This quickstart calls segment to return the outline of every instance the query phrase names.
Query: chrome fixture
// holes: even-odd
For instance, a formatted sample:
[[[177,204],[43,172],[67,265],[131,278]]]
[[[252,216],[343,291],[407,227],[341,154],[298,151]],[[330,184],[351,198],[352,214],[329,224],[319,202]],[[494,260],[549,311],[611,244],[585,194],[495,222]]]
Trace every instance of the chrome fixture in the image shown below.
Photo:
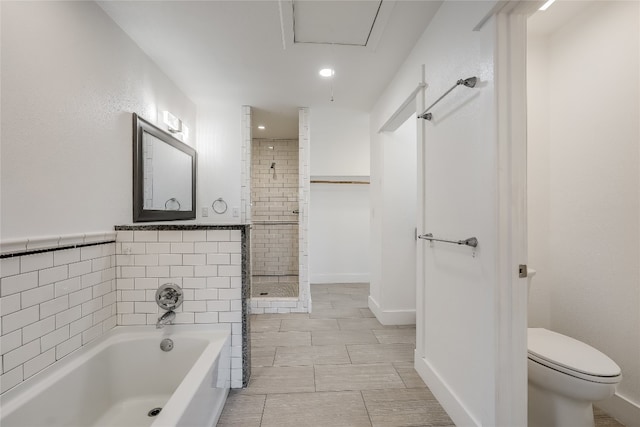
[[[167,283],[160,286],[157,291],[155,296],[158,306],[163,309],[172,311],[179,307],[182,303],[183,299],[183,292],[181,288],[177,284],[171,283]]]
[[[178,211],[181,209],[181,205],[179,201],[175,198],[169,198],[165,203],[165,210],[169,210]]]
[[[176,316],[175,312],[173,310],[169,310],[160,317],[159,317],[155,327],[158,329],[162,328],[166,325],[172,323]]]
[[[167,352],[172,350],[174,346],[174,344],[172,340],[168,338],[166,338],[161,341],[160,347],[162,351]]]
[[[228,207],[226,201],[221,197],[217,199],[212,203],[212,208],[216,214],[224,214],[227,210]]]
[[[475,77],[470,77],[466,79],[460,79],[447,91],[439,98],[425,110],[422,114],[418,115],[418,118],[422,118],[430,121],[432,118],[432,114],[427,112],[446,96],[454,89],[458,86],[462,85],[471,88],[475,87],[477,81],[477,77],[473,76]]]
[[[451,243],[459,245],[464,245],[469,246],[475,248],[478,246],[478,239],[475,237],[471,237],[467,239],[454,241],[455,240],[450,240],[434,238],[432,233],[426,233],[428,234],[419,235],[418,238],[423,240],[443,242],[447,243]]]

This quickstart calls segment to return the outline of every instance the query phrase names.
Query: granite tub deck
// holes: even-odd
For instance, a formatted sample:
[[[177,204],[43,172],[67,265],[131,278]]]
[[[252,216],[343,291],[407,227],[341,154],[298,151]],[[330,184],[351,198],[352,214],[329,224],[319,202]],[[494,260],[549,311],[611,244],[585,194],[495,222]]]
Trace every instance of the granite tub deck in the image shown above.
[[[118,325],[155,324],[157,318],[163,311],[158,309],[154,301],[156,288],[166,282],[178,283],[186,293],[184,303],[176,312],[176,323],[231,323],[231,388],[239,388],[248,386],[251,370],[250,324],[249,320],[251,279],[250,268],[250,224],[211,225],[207,224],[164,224],[124,225],[116,226],[116,257],[118,288]]]

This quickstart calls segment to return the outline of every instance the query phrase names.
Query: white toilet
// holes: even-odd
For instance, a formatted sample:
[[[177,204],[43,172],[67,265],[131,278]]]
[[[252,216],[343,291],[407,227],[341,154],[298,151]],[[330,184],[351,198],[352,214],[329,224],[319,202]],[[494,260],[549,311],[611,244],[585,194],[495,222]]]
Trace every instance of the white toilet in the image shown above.
[[[594,423],[592,403],[612,396],[622,377],[620,367],[607,356],[594,348],[578,340],[541,328],[528,328],[528,427],[593,427]]]

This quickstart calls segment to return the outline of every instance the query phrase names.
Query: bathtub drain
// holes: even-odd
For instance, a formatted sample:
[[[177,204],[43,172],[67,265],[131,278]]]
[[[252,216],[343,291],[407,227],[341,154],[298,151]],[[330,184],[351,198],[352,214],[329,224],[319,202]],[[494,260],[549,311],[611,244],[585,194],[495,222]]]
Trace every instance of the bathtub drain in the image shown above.
[[[154,417],[158,415],[161,412],[162,408],[158,407],[149,411],[147,415],[150,417]]]
[[[168,338],[166,338],[162,340],[160,346],[161,350],[167,352],[172,350],[174,346],[174,342],[170,339]]]

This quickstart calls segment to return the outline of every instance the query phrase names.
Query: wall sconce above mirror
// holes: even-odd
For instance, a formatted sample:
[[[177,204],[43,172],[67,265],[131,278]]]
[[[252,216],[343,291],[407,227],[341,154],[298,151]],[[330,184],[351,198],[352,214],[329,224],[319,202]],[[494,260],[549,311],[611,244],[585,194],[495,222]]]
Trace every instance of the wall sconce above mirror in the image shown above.
[[[196,193],[196,171],[197,155],[194,149],[134,113],[133,122],[133,222],[165,221],[195,219]]]
[[[162,115],[163,117],[163,122],[167,125],[169,132],[174,133],[181,133],[183,130],[183,124],[181,120],[168,111],[163,111]]]

